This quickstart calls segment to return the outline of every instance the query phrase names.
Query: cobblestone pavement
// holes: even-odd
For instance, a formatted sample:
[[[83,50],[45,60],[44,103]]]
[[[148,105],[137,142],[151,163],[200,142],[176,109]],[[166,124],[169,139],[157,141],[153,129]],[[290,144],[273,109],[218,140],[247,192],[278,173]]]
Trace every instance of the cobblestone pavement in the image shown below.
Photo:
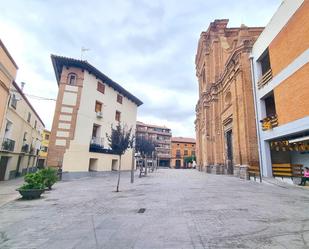
[[[12,248],[74,249],[102,248],[107,249],[130,248],[140,249],[155,248],[176,249],[185,248],[221,248],[309,248],[309,193],[308,189],[286,185],[262,184],[250,181],[245,181],[229,176],[210,175],[193,170],[182,170],[160,169],[158,171],[136,181],[133,185],[129,183],[129,173],[122,174],[121,193],[115,193],[116,174],[57,183],[54,190],[45,193],[41,199],[29,201],[17,200],[10,202],[0,207],[0,249]],[[145,213],[137,213],[140,208],[146,208]]]

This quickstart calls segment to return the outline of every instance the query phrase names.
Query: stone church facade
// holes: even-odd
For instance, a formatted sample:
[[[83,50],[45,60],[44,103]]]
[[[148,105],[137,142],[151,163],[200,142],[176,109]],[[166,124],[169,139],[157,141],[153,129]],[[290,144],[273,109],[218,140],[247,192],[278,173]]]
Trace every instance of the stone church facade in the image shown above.
[[[199,169],[209,173],[224,174],[233,174],[247,179],[247,171],[249,166],[257,166],[259,163],[256,130],[256,123],[251,78],[250,60],[249,59],[252,46],[263,29],[260,27],[248,27],[243,25],[239,28],[227,28],[228,21],[227,19],[213,21],[206,32],[202,32],[199,40],[196,58],[196,74],[198,78],[199,88],[199,99],[196,106],[196,117],[195,124],[196,132],[197,162]]]

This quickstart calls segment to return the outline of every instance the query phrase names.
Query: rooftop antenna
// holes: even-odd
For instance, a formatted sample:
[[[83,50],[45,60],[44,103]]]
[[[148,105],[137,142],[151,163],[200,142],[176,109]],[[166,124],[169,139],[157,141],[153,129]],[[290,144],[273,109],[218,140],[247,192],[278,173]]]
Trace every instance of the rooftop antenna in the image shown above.
[[[21,91],[23,92],[24,87],[26,83],[25,82],[21,82]]]
[[[89,48],[81,47],[81,61],[83,58],[84,52],[91,50]]]

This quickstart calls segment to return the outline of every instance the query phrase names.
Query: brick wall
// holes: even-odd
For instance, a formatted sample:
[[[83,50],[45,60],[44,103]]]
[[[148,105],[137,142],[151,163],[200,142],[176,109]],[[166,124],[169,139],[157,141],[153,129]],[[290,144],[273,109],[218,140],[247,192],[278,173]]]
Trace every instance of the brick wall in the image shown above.
[[[309,115],[309,85],[309,63],[308,63],[274,89],[275,102],[279,125],[282,125],[287,123],[304,117]]]
[[[269,51],[271,63],[272,71],[274,76],[276,75],[296,58],[309,47],[309,1],[305,0],[303,4],[298,10],[291,18],[287,24],[280,32],[272,42],[269,47]]]

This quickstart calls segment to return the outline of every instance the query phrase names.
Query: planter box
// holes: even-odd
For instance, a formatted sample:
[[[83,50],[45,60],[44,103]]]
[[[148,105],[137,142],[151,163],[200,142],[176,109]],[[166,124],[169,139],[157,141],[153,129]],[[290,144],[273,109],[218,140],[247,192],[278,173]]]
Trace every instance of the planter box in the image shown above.
[[[31,189],[27,190],[17,189],[22,196],[23,199],[36,199],[40,198],[41,194],[46,190],[42,189]]]

